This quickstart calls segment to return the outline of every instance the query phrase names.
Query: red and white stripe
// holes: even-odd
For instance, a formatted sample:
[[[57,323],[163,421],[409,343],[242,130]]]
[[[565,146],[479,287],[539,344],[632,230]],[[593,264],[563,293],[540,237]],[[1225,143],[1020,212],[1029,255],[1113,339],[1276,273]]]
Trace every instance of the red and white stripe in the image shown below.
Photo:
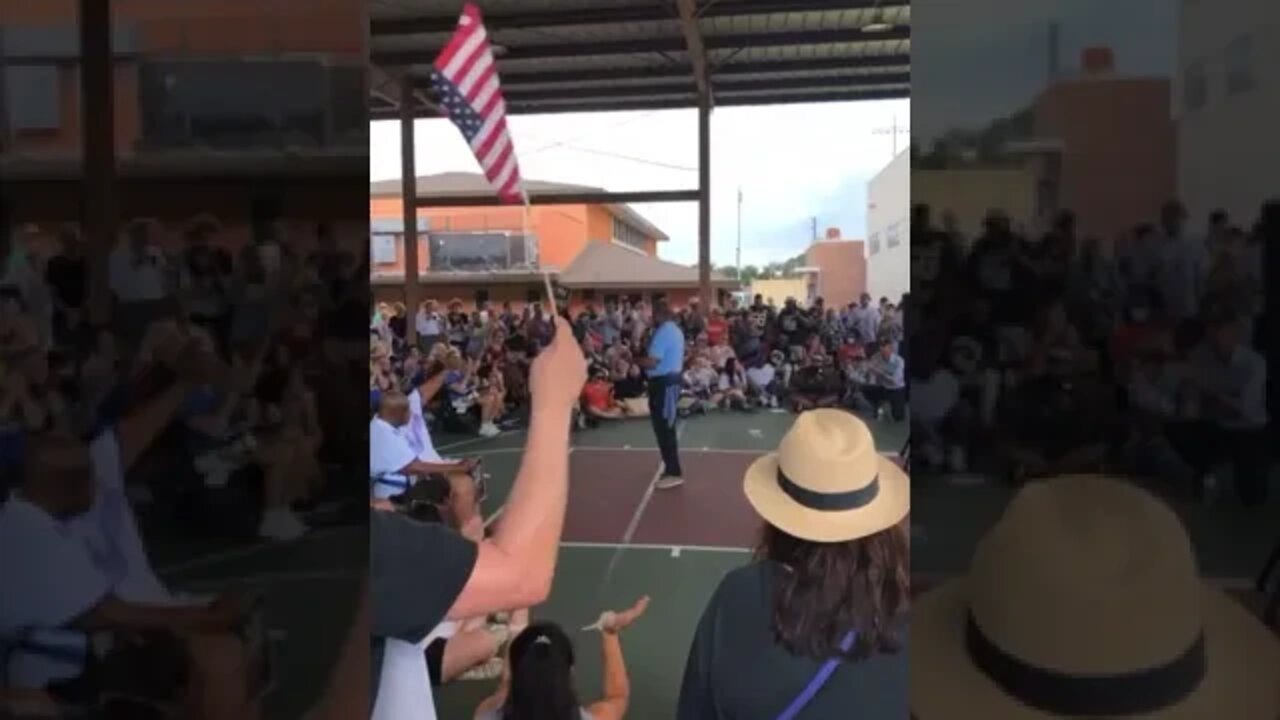
[[[506,107],[502,95],[495,61],[479,9],[471,2],[464,6],[457,30],[436,59],[434,67],[460,90],[461,94],[482,119],[483,124],[470,143],[487,179],[504,202],[522,202],[524,197],[521,174],[506,120]]]

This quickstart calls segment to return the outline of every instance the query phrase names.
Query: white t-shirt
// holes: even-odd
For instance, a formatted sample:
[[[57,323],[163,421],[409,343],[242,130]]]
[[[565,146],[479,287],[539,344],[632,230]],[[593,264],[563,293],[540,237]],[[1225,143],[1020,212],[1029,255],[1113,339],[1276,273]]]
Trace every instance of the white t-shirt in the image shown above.
[[[380,499],[384,499],[403,491],[407,486],[407,479],[399,472],[418,457],[401,431],[379,417],[374,417],[371,422],[369,432],[370,474],[373,497]]]
[[[1202,416],[1225,428],[1244,429],[1261,428],[1268,424],[1266,401],[1267,367],[1265,358],[1250,348],[1242,346],[1237,348],[1225,362],[1207,345],[1202,344],[1193,350],[1190,356],[1190,370],[1212,393],[1220,395],[1239,405],[1234,409],[1222,408],[1215,404],[1206,402],[1201,404]]]
[[[1183,237],[1164,240],[1156,249],[1155,260],[1155,281],[1163,299],[1165,312],[1173,319],[1180,320],[1193,317],[1199,309],[1199,301],[1207,265],[1203,241]]]
[[[86,514],[68,522],[86,542],[90,556],[105,575],[121,599],[133,602],[171,605],[177,600],[155,574],[148,557],[131,507],[125,493],[122,461],[118,439],[113,430],[107,430],[98,435],[90,444],[90,459],[96,490],[93,506]]]
[[[108,259],[109,286],[116,298],[123,302],[153,301],[165,298],[167,294],[163,256],[157,251],[147,250],[147,261],[135,263],[133,250],[128,243],[121,242],[113,249]]]
[[[417,644],[389,638],[385,643],[383,662],[371,720],[436,720],[434,701],[424,650],[431,639],[430,635]]]
[[[766,364],[761,366],[748,368],[746,372],[747,379],[751,386],[760,390],[767,388],[769,384],[773,382],[777,371],[772,365]]]
[[[960,385],[954,374],[945,369],[938,369],[928,380],[917,381],[912,385],[910,395],[910,404],[913,417],[928,425],[942,420],[959,399]]]
[[[21,688],[43,688],[48,682],[71,679],[81,674],[89,649],[89,638],[82,632],[60,629],[92,608],[108,594],[112,583],[96,565],[85,544],[73,528],[20,497],[13,497],[0,508],[0,607],[0,649],[8,655],[7,675],[10,683]],[[27,649],[19,646],[19,639],[23,640]]]
[[[428,644],[439,638],[450,639],[456,635],[459,629],[459,623],[455,621],[445,620],[440,623],[427,637],[426,642]]]
[[[415,328],[420,335],[427,336],[437,336],[441,334],[441,321],[440,316],[436,313],[427,313],[420,310],[415,319]]]
[[[853,327],[858,331],[860,339],[864,342],[870,342],[876,340],[881,322],[881,317],[878,308],[871,306],[864,307],[858,306],[849,314]]]
[[[426,462],[443,462],[434,447],[426,421],[421,394],[418,389],[414,389],[408,396],[408,401],[410,412],[410,423],[400,430],[419,460]]]

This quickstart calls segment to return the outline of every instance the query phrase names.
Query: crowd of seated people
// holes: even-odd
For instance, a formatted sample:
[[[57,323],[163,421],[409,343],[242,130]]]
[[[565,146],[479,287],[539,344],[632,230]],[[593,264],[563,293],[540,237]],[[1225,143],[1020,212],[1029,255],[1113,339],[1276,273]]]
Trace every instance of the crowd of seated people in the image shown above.
[[[869,417],[905,421],[907,405],[903,310],[883,297],[878,306],[866,295],[847,308],[827,308],[820,297],[807,309],[789,298],[781,308],[757,296],[751,305],[703,308],[695,298],[676,317],[687,339],[683,390],[678,409],[685,415],[720,410],[751,411],[761,409],[800,411],[838,406]],[[375,405],[380,394],[395,391],[409,393],[425,376],[443,368],[449,376],[428,414],[448,431],[494,436],[526,415],[529,364],[551,337],[552,320],[541,304],[531,304],[517,313],[508,302],[497,308],[486,302],[467,312],[458,299],[444,305],[427,299],[412,317],[401,303],[378,303],[371,319],[370,389]],[[580,426],[647,415],[644,374],[636,358],[647,346],[652,323],[646,302],[635,300],[591,305],[573,314],[571,327],[588,360],[589,376],[577,417]],[[415,323],[417,342],[411,346],[406,340],[408,322]]]
[[[1190,222],[1181,203],[1170,201],[1152,221],[1141,221],[1115,239],[1078,234],[1072,213],[1064,210],[1042,237],[1020,232],[1001,211],[990,212],[981,235],[968,239],[934,224],[928,206],[917,206],[912,226],[913,316],[926,319],[911,332],[913,462],[951,471],[979,470],[1019,481],[1035,477],[1108,468],[1190,489],[1197,497],[1217,485],[1216,474],[1229,469],[1241,501],[1253,507],[1266,501],[1270,452],[1267,445],[1266,363],[1262,354],[1262,249],[1266,233],[1275,233],[1277,205],[1268,206],[1257,221],[1213,212],[1204,224]]]
[[[180,717],[254,718],[256,711],[242,632],[253,603],[239,596],[191,597],[170,588],[151,565],[146,539],[153,531],[276,541],[297,540],[309,531],[302,511],[329,489],[323,463],[361,462],[363,440],[344,451],[324,426],[322,409],[351,400],[319,392],[316,376],[363,374],[363,361],[337,329],[351,302],[359,300],[356,328],[363,328],[365,270],[338,246],[329,227],[321,225],[311,253],[294,252],[278,226],[255,228],[255,242],[233,252],[216,220],[202,216],[183,224],[178,242],[162,242],[167,227],[158,221],[131,221],[108,257],[107,314],[90,305],[90,270],[77,228],[68,227],[52,239],[34,227],[8,232],[0,294],[0,583],[6,588],[0,621],[6,683],[13,691],[46,694],[53,702],[91,706],[123,680],[87,668],[113,667],[87,638],[105,634],[143,635],[148,657],[182,670],[172,677],[135,679],[149,700],[183,706]],[[363,331],[355,343],[364,352]]]

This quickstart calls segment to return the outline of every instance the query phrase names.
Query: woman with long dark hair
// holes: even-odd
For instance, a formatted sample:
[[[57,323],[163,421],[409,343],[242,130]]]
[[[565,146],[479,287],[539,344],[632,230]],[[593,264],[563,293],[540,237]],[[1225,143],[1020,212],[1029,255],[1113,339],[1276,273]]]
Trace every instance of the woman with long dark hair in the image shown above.
[[[909,603],[909,480],[902,469],[878,453],[867,426],[848,412],[826,409],[801,414],[776,453],[758,459],[748,471],[744,483],[745,495],[764,521],[763,536],[751,563],[726,575],[702,616],[687,661],[677,714],[679,720],[781,720],[846,717],[873,720],[900,720],[908,715],[907,611]]]
[[[621,720],[626,714],[630,693],[629,682],[618,634],[642,615],[648,607],[649,597],[643,597],[625,611],[604,613],[596,625],[602,640],[604,686],[602,699],[588,706],[581,705],[574,687],[575,654],[572,641],[560,626],[551,622],[534,622],[513,639],[509,647],[505,673],[497,692],[480,703],[474,716],[475,720]]]

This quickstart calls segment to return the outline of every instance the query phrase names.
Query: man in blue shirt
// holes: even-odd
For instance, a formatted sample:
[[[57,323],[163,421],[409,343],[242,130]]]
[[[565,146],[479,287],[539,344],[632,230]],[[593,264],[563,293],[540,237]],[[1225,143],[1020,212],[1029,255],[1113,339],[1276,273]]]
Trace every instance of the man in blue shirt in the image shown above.
[[[646,357],[636,360],[647,371],[650,418],[664,465],[662,475],[654,486],[659,489],[668,489],[680,486],[684,482],[680,465],[676,428],[677,418],[677,403],[680,395],[684,360],[684,336],[665,301],[658,300],[653,303],[654,329]]]
[[[887,404],[894,422],[901,422],[906,419],[907,397],[906,366],[904,359],[895,352],[895,344],[891,339],[885,338],[879,341],[878,352],[869,360],[868,369],[871,383],[863,388],[864,397],[877,409],[877,414]]]

